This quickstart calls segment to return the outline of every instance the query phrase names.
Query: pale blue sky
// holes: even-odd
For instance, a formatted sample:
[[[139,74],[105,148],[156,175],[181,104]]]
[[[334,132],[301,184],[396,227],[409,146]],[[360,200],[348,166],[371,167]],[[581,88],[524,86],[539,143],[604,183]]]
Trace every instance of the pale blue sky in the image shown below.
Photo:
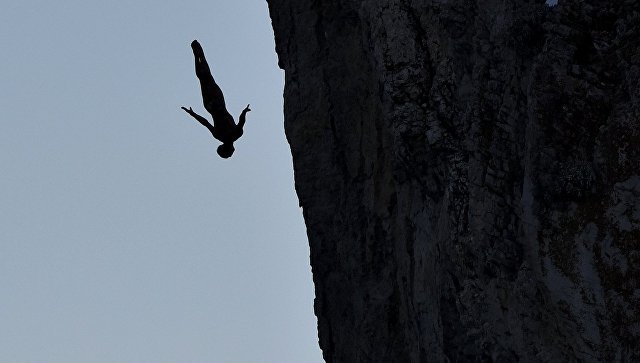
[[[266,2],[253,0],[188,0],[170,4],[154,1],[67,0],[63,2],[24,0],[3,3],[0,15],[0,336],[0,362],[321,362],[313,310],[313,290],[304,225],[294,191],[291,158],[282,125],[282,71],[278,69]],[[236,154],[227,161],[219,158],[211,135],[179,108],[188,105],[204,116],[189,42],[198,38],[235,117],[248,102],[251,106],[244,137],[236,143]]]

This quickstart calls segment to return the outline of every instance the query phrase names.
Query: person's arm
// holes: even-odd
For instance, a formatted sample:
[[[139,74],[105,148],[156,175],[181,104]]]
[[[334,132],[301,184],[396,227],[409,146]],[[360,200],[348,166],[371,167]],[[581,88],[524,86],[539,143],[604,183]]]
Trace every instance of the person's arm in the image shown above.
[[[191,107],[188,109],[185,107],[181,107],[182,109],[194,118],[200,123],[204,126],[211,131],[212,131],[213,127],[209,122],[208,120],[194,112]]]
[[[247,105],[247,106],[242,112],[239,118],[239,121],[238,126],[241,128],[243,128],[246,120],[246,113],[251,111],[252,110],[248,107],[251,105]]]

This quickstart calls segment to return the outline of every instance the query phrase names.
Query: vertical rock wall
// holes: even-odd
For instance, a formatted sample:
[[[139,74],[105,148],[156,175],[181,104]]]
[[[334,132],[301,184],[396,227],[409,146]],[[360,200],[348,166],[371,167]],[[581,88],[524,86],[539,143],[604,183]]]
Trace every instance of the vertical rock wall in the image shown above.
[[[634,0],[562,0],[551,9],[543,1],[395,0],[268,0],[281,68],[285,69],[285,126],[293,157],[296,188],[307,226],[316,294],[315,306],[321,348],[326,362],[549,361],[640,361],[640,3]]]

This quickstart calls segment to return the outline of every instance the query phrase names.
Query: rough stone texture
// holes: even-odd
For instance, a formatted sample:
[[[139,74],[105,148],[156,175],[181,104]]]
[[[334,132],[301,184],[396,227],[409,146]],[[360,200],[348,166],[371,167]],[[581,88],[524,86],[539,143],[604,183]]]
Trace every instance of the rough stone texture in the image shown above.
[[[555,8],[534,0],[268,0],[281,67],[285,70],[285,126],[293,157],[296,187],[308,231],[316,295],[315,306],[321,348],[326,362],[551,361],[640,361],[640,2],[636,0],[561,0]]]

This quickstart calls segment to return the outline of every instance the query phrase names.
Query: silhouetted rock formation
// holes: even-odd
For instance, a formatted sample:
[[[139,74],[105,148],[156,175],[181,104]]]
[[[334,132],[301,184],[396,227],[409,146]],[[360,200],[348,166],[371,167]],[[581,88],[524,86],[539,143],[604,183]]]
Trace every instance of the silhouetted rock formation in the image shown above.
[[[315,305],[321,348],[327,362],[548,361],[640,361],[640,2],[633,0],[562,0],[550,9],[543,1],[393,0],[269,0],[280,64],[285,71],[285,126],[294,161],[296,188],[307,225],[316,295]]]

